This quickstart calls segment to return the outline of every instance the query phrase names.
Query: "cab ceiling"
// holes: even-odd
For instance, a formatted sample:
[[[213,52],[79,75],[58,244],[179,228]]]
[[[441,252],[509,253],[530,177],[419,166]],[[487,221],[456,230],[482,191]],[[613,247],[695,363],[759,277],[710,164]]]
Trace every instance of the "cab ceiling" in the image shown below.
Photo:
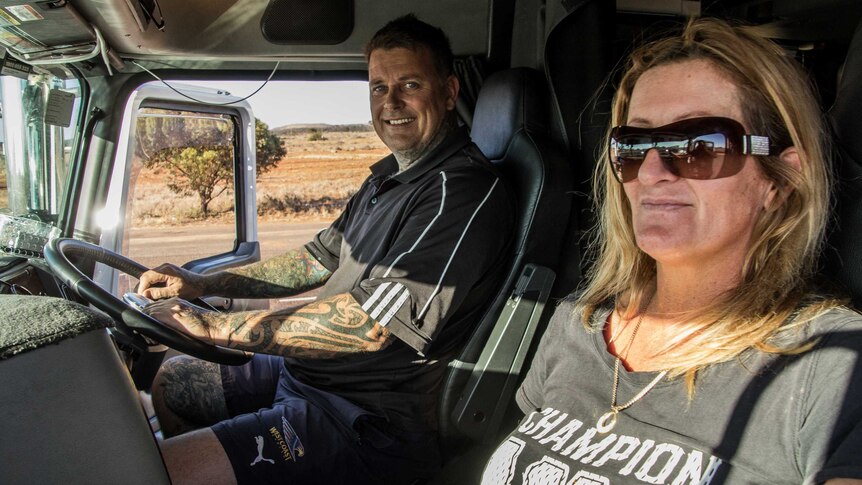
[[[441,27],[450,38],[456,55],[485,54],[488,43],[489,0],[414,0],[355,0],[354,29],[344,42],[334,45],[274,45],[262,36],[260,24],[267,2],[260,0],[160,0],[161,14],[164,20],[164,28],[161,32],[151,21],[142,31],[141,16],[133,14],[132,8],[138,9],[138,0],[75,0],[72,4],[85,19],[100,30],[107,44],[120,58],[137,60],[152,65],[167,61],[174,67],[199,68],[205,67],[222,68],[261,61],[281,60],[287,64],[293,62],[321,64],[337,69],[364,69],[363,47],[372,34],[390,20],[404,14],[413,13],[422,20]]]

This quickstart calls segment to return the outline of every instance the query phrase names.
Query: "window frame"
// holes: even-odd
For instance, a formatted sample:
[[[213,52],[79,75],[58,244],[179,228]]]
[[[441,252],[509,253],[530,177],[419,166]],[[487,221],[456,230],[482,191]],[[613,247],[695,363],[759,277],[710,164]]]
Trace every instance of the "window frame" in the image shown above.
[[[257,233],[255,135],[255,118],[248,102],[213,90],[183,85],[181,90],[204,102],[192,101],[160,83],[146,83],[133,92],[126,104],[104,208],[111,213],[116,206],[116,224],[111,227],[102,229],[100,246],[119,254],[123,253],[123,240],[126,228],[125,220],[128,209],[128,194],[136,141],[135,137],[138,115],[143,108],[200,112],[206,114],[219,114],[231,117],[235,123],[234,191],[235,233],[234,245],[231,250],[187,262],[182,267],[201,273],[209,273],[232,267],[245,265],[260,260],[260,250]],[[97,282],[107,289],[116,290],[119,274],[116,270],[108,269],[104,271],[97,271]],[[224,104],[233,101],[229,106]]]

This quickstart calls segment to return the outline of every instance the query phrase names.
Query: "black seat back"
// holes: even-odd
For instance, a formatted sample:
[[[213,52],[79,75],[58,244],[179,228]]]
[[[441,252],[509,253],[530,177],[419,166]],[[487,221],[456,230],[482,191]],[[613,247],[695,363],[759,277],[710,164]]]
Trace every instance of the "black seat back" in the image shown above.
[[[474,115],[471,137],[483,152],[501,171],[517,199],[517,209],[515,241],[516,266],[528,255],[528,262],[550,266],[557,262],[562,241],[553,237],[553,227],[568,220],[568,210],[555,205],[569,200],[566,192],[570,190],[571,177],[567,161],[548,137],[549,123],[549,104],[544,77],[538,71],[528,68],[515,68],[495,73],[487,79],[479,95]],[[536,230],[542,230],[544,237],[533,237]]]
[[[552,99],[550,136],[559,142],[564,149],[573,171],[572,217],[566,235],[566,246],[581,251],[568,251],[561,262],[554,296],[565,296],[577,286],[590,262],[585,260],[588,238],[583,236],[595,224],[592,198],[592,174],[598,161],[603,160],[599,154],[610,119],[610,105],[613,92],[608,83],[609,76],[617,58],[614,46],[616,11],[614,3],[604,0],[580,0],[576,2],[561,2],[568,12],[549,30],[544,47],[544,64]]]
[[[835,148],[834,171],[838,181],[835,216],[828,243],[832,247],[827,251],[826,274],[833,278],[837,276],[838,282],[848,290],[856,308],[862,308],[862,195],[862,121],[862,42],[862,24],[857,28],[849,48],[838,87],[835,102],[829,112],[829,118],[833,128]]]
[[[489,335],[495,334],[502,340],[521,342],[527,322],[510,313],[513,307],[513,289],[517,288],[517,300],[536,301],[541,293],[546,300],[554,279],[552,269],[559,259],[564,231],[569,215],[571,177],[566,159],[548,140],[548,103],[544,78],[539,72],[526,68],[515,68],[496,73],[488,78],[480,91],[474,116],[471,136],[489,159],[499,168],[516,198],[517,210],[512,259],[503,285],[466,344],[460,356],[450,364],[440,403],[440,433],[443,439],[467,435],[476,440],[484,440],[503,410],[499,405],[510,403],[523,358],[516,359],[511,346],[488,345]],[[492,366],[488,362],[495,350],[499,350],[499,357],[507,361],[502,372],[492,375],[486,371]],[[486,377],[502,378],[504,385],[487,381]],[[534,309],[525,313],[529,319],[538,310]],[[457,417],[452,418],[455,408],[462,410]],[[500,321],[508,306],[509,313]]]

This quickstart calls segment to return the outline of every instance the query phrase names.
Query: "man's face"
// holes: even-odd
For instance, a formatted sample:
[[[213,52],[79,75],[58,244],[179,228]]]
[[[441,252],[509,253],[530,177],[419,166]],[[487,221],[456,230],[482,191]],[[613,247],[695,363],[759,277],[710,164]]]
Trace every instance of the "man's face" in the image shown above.
[[[428,49],[421,47],[416,51],[400,47],[389,49],[375,49],[369,56],[369,82],[373,125],[378,135],[391,151],[401,158],[411,160],[419,158],[427,148],[444,121],[448,112],[454,108],[459,86],[457,78],[451,74],[444,80],[436,69],[432,55]]]

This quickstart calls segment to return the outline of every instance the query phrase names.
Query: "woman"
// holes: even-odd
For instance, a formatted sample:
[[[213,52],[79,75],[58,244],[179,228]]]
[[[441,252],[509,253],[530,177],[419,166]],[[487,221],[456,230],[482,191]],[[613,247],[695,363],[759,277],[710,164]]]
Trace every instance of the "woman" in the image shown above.
[[[516,400],[527,416],[489,460],[482,483],[600,484],[605,483],[862,483],[862,468],[862,406],[856,393],[862,392],[862,371],[856,361],[862,348],[862,316],[811,290],[810,277],[821,246],[829,199],[829,180],[819,107],[802,72],[779,47],[745,29],[707,18],[689,22],[681,35],[645,45],[633,54],[614,99],[606,162],[599,165],[595,178],[601,222],[595,242],[597,261],[582,293],[559,305]]]

